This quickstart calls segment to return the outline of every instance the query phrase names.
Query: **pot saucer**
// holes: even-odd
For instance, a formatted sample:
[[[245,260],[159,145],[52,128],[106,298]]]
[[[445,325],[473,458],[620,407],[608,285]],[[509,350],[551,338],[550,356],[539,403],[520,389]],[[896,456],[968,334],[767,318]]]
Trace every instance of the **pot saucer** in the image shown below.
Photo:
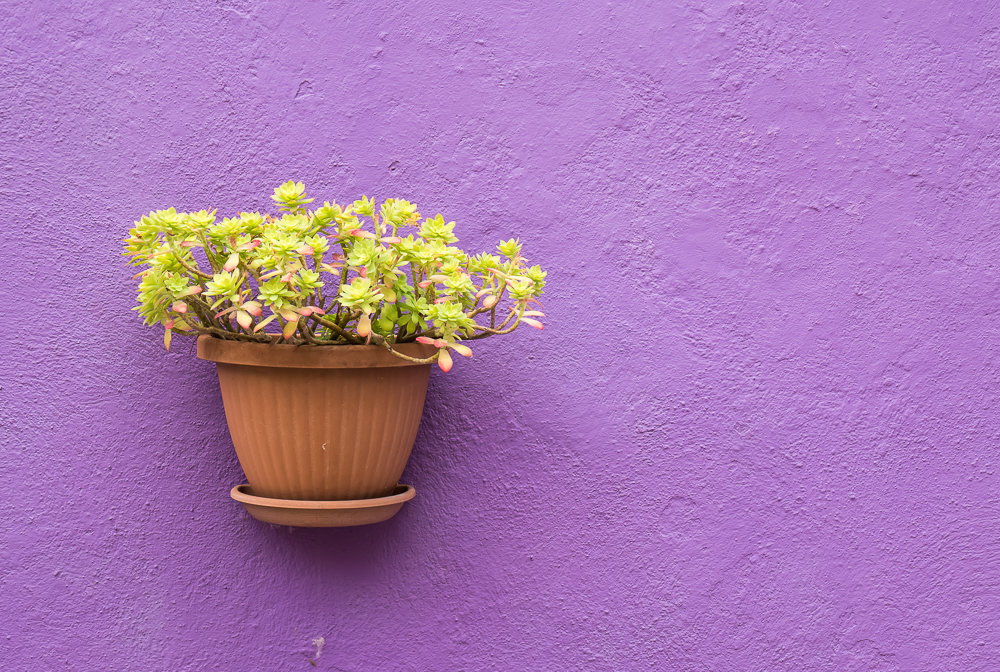
[[[415,496],[415,489],[409,485],[397,485],[392,494],[384,497],[356,500],[335,500],[323,501],[279,499],[255,496],[251,493],[249,484],[244,483],[231,488],[231,497],[243,504],[252,517],[263,522],[280,525],[303,527],[339,527],[365,525],[384,521],[396,514],[403,504]]]

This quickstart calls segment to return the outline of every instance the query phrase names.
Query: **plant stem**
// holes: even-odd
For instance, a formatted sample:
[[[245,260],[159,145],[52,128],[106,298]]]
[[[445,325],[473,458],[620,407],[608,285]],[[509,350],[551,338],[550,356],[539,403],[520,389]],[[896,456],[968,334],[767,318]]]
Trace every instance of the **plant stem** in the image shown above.
[[[308,319],[327,327],[350,343],[355,344],[360,344],[364,342],[361,339],[348,332],[337,323],[314,314],[311,314]]]
[[[206,279],[212,279],[213,275],[204,272],[187,264],[183,259],[180,252],[173,248],[171,243],[171,248],[178,263],[184,268],[190,272]]]

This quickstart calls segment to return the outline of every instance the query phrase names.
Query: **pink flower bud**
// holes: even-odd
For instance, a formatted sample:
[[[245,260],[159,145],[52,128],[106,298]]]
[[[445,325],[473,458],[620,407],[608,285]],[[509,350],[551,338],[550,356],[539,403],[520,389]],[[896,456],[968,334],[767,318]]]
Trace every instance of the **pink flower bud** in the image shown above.
[[[472,357],[473,354],[470,348],[462,344],[458,343],[452,343],[451,347],[454,351],[465,357]]]
[[[369,316],[364,314],[358,319],[357,328],[357,332],[360,336],[365,337],[370,336],[371,332],[371,321]]]
[[[536,320],[529,318],[523,318],[522,316],[521,321],[531,326],[540,330],[544,328],[542,323]]]
[[[438,364],[441,370],[446,373],[451,370],[453,362],[451,357],[447,349],[440,349],[438,357]]]

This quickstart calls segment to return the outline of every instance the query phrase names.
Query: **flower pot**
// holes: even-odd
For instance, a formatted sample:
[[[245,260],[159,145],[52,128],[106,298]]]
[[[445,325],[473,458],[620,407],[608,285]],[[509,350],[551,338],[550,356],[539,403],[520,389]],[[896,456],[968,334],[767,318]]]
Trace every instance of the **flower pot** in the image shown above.
[[[414,364],[375,346],[302,346],[245,342],[202,336],[198,340],[197,357],[216,363],[227,421],[236,452],[250,485],[240,494],[275,500],[364,500],[393,496],[411,451],[420,422],[431,364]],[[427,357],[434,352],[433,346],[412,343],[396,346],[399,351],[413,357]]]

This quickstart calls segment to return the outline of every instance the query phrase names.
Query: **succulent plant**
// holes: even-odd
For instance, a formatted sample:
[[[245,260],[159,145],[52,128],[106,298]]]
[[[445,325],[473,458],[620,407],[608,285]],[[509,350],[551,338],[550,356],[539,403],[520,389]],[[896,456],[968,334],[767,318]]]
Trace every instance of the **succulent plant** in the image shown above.
[[[124,243],[132,266],[140,266],[137,309],[147,325],[163,325],[165,346],[169,349],[172,334],[201,335],[246,341],[316,345],[371,344],[410,361],[437,362],[445,372],[452,367],[451,353],[473,356],[465,342],[512,332],[523,323],[542,330],[539,298],[543,292],[546,273],[538,266],[529,267],[516,238],[498,244],[497,253],[470,256],[456,246],[455,222],[446,222],[440,214],[424,220],[411,202],[390,198],[379,204],[365,196],[349,205],[326,202],[314,209],[302,183],[289,181],[276,188],[272,197],[279,215],[245,212],[217,221],[215,211],[177,212],[173,208],[151,212],[135,223]],[[436,346],[436,353],[425,359],[416,359],[397,350],[394,345],[415,341]]]

